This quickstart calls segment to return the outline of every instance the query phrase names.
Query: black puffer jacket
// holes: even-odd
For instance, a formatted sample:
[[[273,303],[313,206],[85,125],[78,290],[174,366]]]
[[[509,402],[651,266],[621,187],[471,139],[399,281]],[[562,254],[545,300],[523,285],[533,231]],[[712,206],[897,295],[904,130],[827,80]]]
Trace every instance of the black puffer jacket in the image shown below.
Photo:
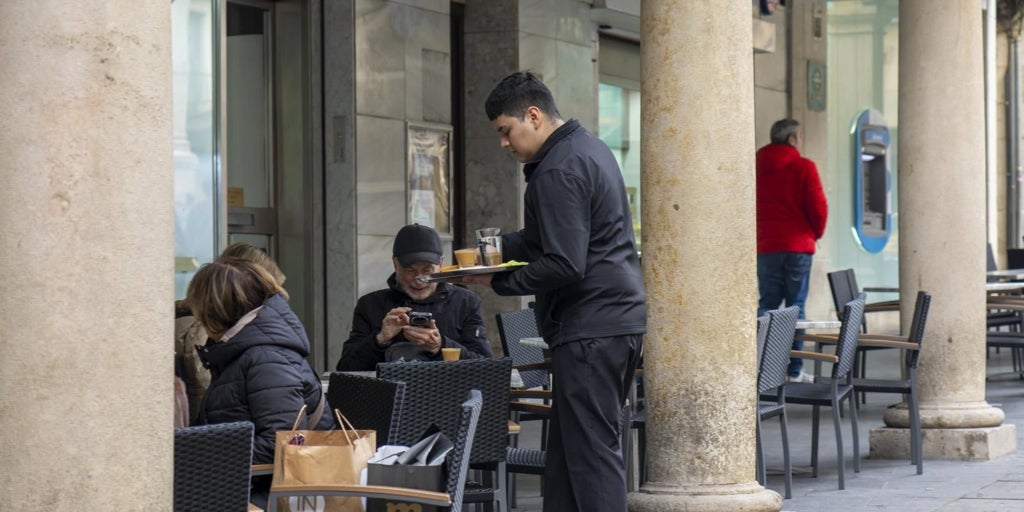
[[[439,283],[435,293],[422,301],[415,301],[397,287],[396,277],[393,273],[388,280],[388,289],[370,292],[359,299],[354,311],[350,338],[343,344],[342,355],[337,365],[338,371],[375,371],[377,363],[384,362],[386,347],[377,346],[375,339],[380,330],[384,318],[390,310],[399,307],[411,307],[413,311],[430,312],[443,339],[443,347],[461,349],[461,359],[468,359],[493,356],[483,323],[481,300],[478,295],[467,289],[446,283]],[[393,340],[392,344],[402,343],[407,341],[400,332]],[[432,359],[441,360],[440,350]]]
[[[210,343],[200,349],[201,356],[211,369],[212,379],[206,394],[200,419],[201,423],[222,423],[236,421],[251,421],[255,424],[253,455],[253,464],[273,462],[275,433],[284,430],[290,430],[302,405],[307,405],[307,414],[313,414],[323,396],[320,380],[305,358],[309,353],[310,344],[303,327],[282,296],[276,294],[266,301],[254,320],[225,343]],[[330,410],[326,405],[316,429],[329,429],[334,423]],[[307,429],[308,415],[299,424],[299,429]]]

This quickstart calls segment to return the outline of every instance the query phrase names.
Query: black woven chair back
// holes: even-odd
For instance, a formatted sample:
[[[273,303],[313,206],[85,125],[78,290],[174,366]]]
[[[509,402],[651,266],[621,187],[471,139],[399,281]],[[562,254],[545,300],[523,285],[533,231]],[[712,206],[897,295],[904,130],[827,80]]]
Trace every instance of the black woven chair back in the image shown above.
[[[468,470],[479,419],[483,404],[483,399],[480,391],[475,389],[468,392],[468,399],[461,404],[459,422],[453,438],[454,448],[447,461],[448,467],[448,477],[446,483],[446,491],[449,495],[451,500],[450,512],[460,512],[462,505]]]
[[[534,309],[523,309],[515,311],[496,313],[496,319],[503,350],[506,356],[511,357],[513,365],[520,365],[540,363],[544,362],[544,354],[541,348],[527,346],[520,343],[521,338],[540,336]],[[549,383],[548,371],[544,370],[531,370],[519,372],[526,389],[545,386]]]
[[[760,363],[764,347],[767,337],[767,330],[769,322],[769,316],[766,314],[757,317],[757,359]]]
[[[917,297],[912,321],[908,335],[908,341],[916,344],[920,347],[923,342],[924,332],[931,300],[931,294],[923,291],[919,291]],[[905,364],[908,369],[917,369],[920,356],[920,349],[918,350],[907,350],[905,356]]]
[[[760,366],[758,374],[758,393],[764,393],[777,388],[785,384],[790,360],[790,353],[799,313],[797,305],[787,308],[769,311],[768,314],[769,320],[766,339],[760,362]]]
[[[854,269],[851,268],[828,273],[827,275],[832,295],[834,307],[837,314],[837,318],[841,321],[845,305],[850,301],[856,299],[861,292],[857,282]],[[866,325],[866,319],[862,318],[860,328],[863,332],[867,332]]]
[[[832,366],[832,378],[835,382],[844,383],[850,383],[851,371],[854,365],[859,333],[859,329],[863,319],[865,300],[865,294],[861,294],[856,298],[846,303],[843,309],[842,323],[840,329],[836,351],[838,362]]]
[[[340,411],[353,425],[356,429],[377,431],[377,445],[395,444],[395,439],[401,419],[404,402],[405,383],[337,372],[331,374],[327,395],[329,404]]]
[[[447,362],[441,361],[435,362],[419,361],[378,364],[378,376],[383,379],[405,383],[405,401],[396,444],[411,445],[432,424],[436,424],[450,437],[454,436],[459,417],[452,411],[457,411],[462,400],[471,389],[481,390],[484,405],[480,416],[470,463],[500,462],[505,460],[508,443],[509,389],[511,370],[511,358],[497,359],[475,359]]]
[[[253,424],[248,421],[180,428],[174,431],[174,454],[173,511],[178,512],[243,512],[247,510],[250,497],[250,474],[252,458]]]

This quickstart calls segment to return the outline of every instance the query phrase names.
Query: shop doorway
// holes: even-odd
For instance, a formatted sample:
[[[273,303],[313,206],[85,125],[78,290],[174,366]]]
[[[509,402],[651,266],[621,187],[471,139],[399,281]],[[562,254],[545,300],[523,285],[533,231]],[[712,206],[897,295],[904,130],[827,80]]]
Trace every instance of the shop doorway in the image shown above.
[[[227,243],[247,242],[264,250],[275,259],[287,277],[285,287],[290,295],[290,304],[306,328],[311,340],[315,338],[320,316],[313,281],[317,259],[313,258],[314,236],[314,218],[323,213],[314,211],[312,165],[308,52],[308,17],[306,1],[227,0],[225,9],[222,77],[225,120],[223,126]]]

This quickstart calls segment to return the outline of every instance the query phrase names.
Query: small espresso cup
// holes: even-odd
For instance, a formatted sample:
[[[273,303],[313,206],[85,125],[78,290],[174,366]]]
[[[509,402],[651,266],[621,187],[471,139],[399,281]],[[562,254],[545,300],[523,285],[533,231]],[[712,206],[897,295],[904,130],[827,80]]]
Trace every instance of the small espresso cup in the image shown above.
[[[460,359],[461,353],[461,348],[441,348],[443,361],[456,361]]]

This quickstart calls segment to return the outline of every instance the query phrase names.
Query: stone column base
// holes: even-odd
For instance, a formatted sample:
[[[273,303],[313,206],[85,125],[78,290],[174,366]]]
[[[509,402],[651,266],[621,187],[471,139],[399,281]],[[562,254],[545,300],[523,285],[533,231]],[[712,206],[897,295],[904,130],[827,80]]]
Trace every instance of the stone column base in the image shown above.
[[[663,485],[648,482],[637,492],[629,493],[629,512],[779,512],[782,507],[782,497],[776,492],[766,489],[755,482],[744,484],[693,486],[688,487]]]
[[[988,461],[1017,451],[1016,425],[1005,424],[995,427],[955,429],[923,429],[922,434],[923,455],[925,459],[938,460]],[[899,428],[883,427],[871,429],[869,436],[869,457],[873,459],[910,459],[910,428]]]

